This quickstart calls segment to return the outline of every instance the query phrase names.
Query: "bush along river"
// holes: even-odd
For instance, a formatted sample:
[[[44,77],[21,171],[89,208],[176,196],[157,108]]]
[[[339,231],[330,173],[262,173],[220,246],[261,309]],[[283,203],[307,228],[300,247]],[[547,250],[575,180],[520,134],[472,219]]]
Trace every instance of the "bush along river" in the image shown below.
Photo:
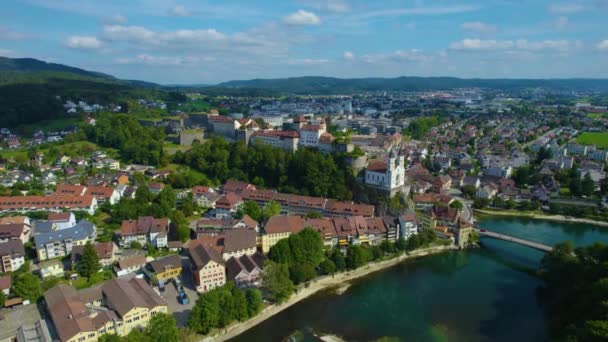
[[[233,339],[232,341],[319,341],[316,336],[335,335],[346,341],[547,341],[542,310],[538,303],[536,292],[542,282],[534,275],[544,253],[533,249],[503,241],[482,238],[483,248],[449,252],[406,261],[396,266],[355,281],[347,291],[340,295],[327,291],[321,292],[276,315]],[[601,242],[608,243],[608,228],[576,223],[565,223],[509,217],[483,217],[479,225],[486,229],[551,245],[568,239],[578,246]]]

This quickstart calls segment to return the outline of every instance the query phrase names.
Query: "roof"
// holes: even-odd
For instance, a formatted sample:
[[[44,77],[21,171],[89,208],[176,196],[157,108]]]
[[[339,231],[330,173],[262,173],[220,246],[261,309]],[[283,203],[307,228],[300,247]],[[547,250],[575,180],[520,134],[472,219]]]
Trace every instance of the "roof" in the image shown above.
[[[29,219],[28,217],[24,216],[7,216],[9,217],[4,217],[0,218],[0,225],[13,224],[25,224]]]
[[[123,270],[126,269],[136,266],[140,266],[146,264],[146,257],[143,255],[135,255],[130,257],[119,260],[117,264],[119,269]]]
[[[320,218],[318,219],[308,219],[305,223],[305,227],[309,227],[319,232],[323,238],[338,236],[334,226],[332,220],[324,218]]]
[[[375,207],[376,206],[367,204],[356,204],[352,202],[348,202],[333,200],[328,200],[325,207],[325,211],[335,215],[339,215],[354,216],[358,215],[366,217],[374,217]]]
[[[96,253],[100,259],[108,259],[112,258],[114,245],[113,242],[98,242],[93,245],[95,247]],[[74,261],[78,261],[82,255],[85,246],[82,245],[72,247],[71,260]]]
[[[35,244],[37,249],[41,248],[46,244],[50,242],[57,241],[63,241],[67,239],[78,240],[82,240],[96,236],[96,226],[92,223],[85,220],[80,220],[75,226],[61,230],[53,231],[47,233],[43,233],[39,234],[34,237]]]
[[[437,197],[437,195],[433,193],[425,193],[421,194],[416,194],[414,197],[414,202],[417,203],[433,203],[436,201]]]
[[[262,270],[263,266],[264,256],[257,254],[252,256],[248,255],[244,255],[238,258],[233,257],[229,259],[226,263],[226,269],[227,281],[234,280],[240,273],[244,272],[249,273],[256,269]]]
[[[84,195],[86,188],[87,187],[79,185],[63,184],[57,184],[55,193],[59,195],[78,195],[76,196]]]
[[[242,200],[241,196],[231,192],[226,194],[220,198],[216,201],[216,208],[232,208],[237,204],[242,201]]]
[[[167,269],[180,268],[182,267],[181,259],[179,255],[171,255],[151,261],[149,264],[154,273],[160,273],[166,271]]]
[[[0,210],[5,211],[26,209],[27,210],[44,210],[60,208],[77,209],[88,209],[93,203],[93,196],[89,195],[80,196],[70,195],[51,195],[47,196],[6,196],[0,197]]]
[[[370,171],[376,172],[385,173],[388,167],[386,162],[381,160],[371,160],[367,167],[367,170]]]
[[[296,233],[300,231],[304,228],[304,220],[299,216],[286,216],[276,215],[271,217],[270,217],[264,228],[266,234],[291,233]]]
[[[8,224],[4,225],[0,225],[0,239],[10,239],[19,238],[23,232],[27,229],[25,224]]]
[[[92,186],[87,189],[87,194],[89,194],[95,196],[96,198],[100,198],[107,199],[111,198],[115,190],[111,187],[99,186]]]
[[[247,227],[252,228],[256,228],[259,224],[259,223],[248,215],[244,215],[239,221],[246,225]]]
[[[222,185],[222,189],[225,193],[232,192],[239,193],[245,190],[255,189],[255,186],[251,184],[245,182],[234,180],[227,180],[223,186]]]
[[[188,248],[188,252],[193,264],[195,268],[199,270],[207,265],[211,261],[213,261],[220,265],[224,265],[224,261],[214,248],[207,246],[200,242],[198,242]]]
[[[55,213],[53,212],[48,214],[48,218],[47,219],[48,221],[59,222],[66,222],[70,220],[73,214],[74,213],[69,212],[65,212]]]
[[[293,138],[299,138],[299,135],[297,131],[257,131],[252,134],[253,138],[258,136],[265,137],[287,138],[295,139]]]
[[[96,330],[91,319],[89,318],[87,309],[84,302],[80,299],[75,289],[65,284],[61,284],[52,288],[45,292],[44,296],[48,311],[55,327],[56,332],[60,340],[64,341],[68,340],[77,334],[84,331],[92,331]]]
[[[158,306],[162,306],[166,305],[163,299],[157,294],[152,289],[143,279],[134,278],[130,280],[117,278],[109,281],[102,285],[102,290],[109,305],[117,312],[120,317],[124,317],[131,310],[136,307],[146,308],[150,309]]]
[[[6,255],[15,256],[24,256],[25,252],[24,247],[22,241],[18,239],[13,239],[15,240],[8,240],[8,241],[4,243],[0,243],[0,256],[8,256]]]
[[[0,290],[10,289],[12,284],[11,281],[11,275],[9,274],[10,275],[0,276]]]
[[[224,253],[230,253],[247,249],[256,248],[256,241],[257,233],[252,229],[243,228],[241,229],[231,229],[224,232]]]
[[[135,220],[126,220],[122,222],[120,230],[120,236],[127,236],[147,234],[150,232],[157,232],[159,233],[164,232],[166,233],[169,229],[169,225],[170,223],[168,218],[164,218],[156,219],[151,216],[143,216]]]

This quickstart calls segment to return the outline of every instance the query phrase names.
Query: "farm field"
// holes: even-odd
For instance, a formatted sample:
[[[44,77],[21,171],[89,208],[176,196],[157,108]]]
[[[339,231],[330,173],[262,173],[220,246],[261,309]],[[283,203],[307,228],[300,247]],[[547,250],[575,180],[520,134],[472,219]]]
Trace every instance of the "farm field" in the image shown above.
[[[594,145],[599,148],[608,148],[608,132],[597,132],[599,133],[591,132],[585,132],[580,135],[576,139],[578,143],[585,145]]]
[[[608,112],[604,113],[589,113],[585,116],[592,119],[607,118],[608,118]]]

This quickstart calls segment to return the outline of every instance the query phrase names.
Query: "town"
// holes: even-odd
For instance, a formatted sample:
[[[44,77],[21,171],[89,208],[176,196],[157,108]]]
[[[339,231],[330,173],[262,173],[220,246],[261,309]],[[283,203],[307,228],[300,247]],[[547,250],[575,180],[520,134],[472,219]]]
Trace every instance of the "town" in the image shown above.
[[[356,269],[367,263],[434,246],[465,248],[479,241],[475,214],[502,211],[567,215],[592,220],[607,220],[608,179],[606,175],[608,108],[576,100],[591,94],[567,94],[572,102],[553,104],[551,92],[503,93],[476,88],[437,92],[363,94],[355,96],[324,96],[278,100],[251,97],[207,98],[204,103],[216,107],[200,113],[168,108],[164,102],[140,100],[127,106],[145,114],[151,108],[162,113],[154,119],[122,110],[120,105],[90,105],[83,101],[66,101],[65,111],[79,120],[61,130],[45,131],[43,125],[26,137],[3,127],[0,211],[1,301],[0,340],[94,342],[110,335],[127,336],[169,320],[195,334],[207,334],[254,316],[268,306],[280,305],[296,290],[337,272]],[[244,308],[242,314],[219,313],[220,320],[204,310],[218,296]],[[200,103],[200,94],[188,94],[179,107]],[[135,134],[112,137],[122,125]]]

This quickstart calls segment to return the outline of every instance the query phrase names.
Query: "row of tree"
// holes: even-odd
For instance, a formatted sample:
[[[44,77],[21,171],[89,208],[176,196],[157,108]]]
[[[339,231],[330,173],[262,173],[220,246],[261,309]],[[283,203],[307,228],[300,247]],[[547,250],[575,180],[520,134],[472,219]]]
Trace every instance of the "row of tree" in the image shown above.
[[[204,144],[195,146],[185,153],[179,152],[173,156],[173,163],[186,165],[197,171],[202,172],[213,184],[220,184],[229,179],[235,179],[250,182],[259,186],[275,188],[283,192],[314,196],[321,196],[342,199],[351,199],[353,196],[351,188],[355,181],[352,171],[345,161],[345,156],[322,153],[316,150],[307,148],[299,149],[296,153],[291,153],[279,148],[261,144],[254,144],[248,147],[241,143],[228,143],[223,138],[213,137]]]
[[[205,334],[215,328],[223,328],[235,321],[243,321],[258,314],[263,309],[263,302],[261,293],[259,290],[251,288],[244,291],[236,287],[232,281],[225,285],[214,289],[199,296],[193,308],[187,323],[189,328],[198,333]]]

